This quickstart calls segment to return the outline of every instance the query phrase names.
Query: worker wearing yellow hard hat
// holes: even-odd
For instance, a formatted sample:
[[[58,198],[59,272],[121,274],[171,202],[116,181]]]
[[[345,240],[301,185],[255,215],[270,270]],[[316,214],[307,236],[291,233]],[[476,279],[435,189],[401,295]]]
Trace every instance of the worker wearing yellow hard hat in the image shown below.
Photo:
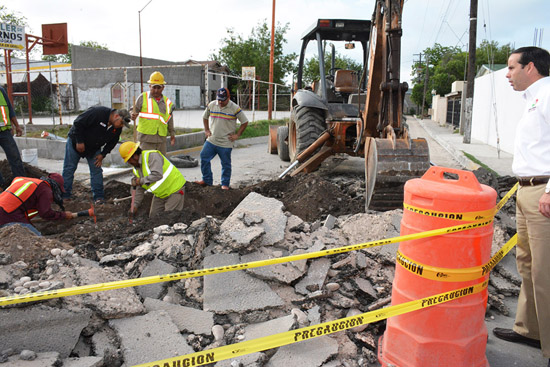
[[[145,190],[153,194],[153,198],[149,212],[150,217],[165,211],[183,210],[184,196],[184,187],[186,180],[179,170],[158,150],[141,150],[140,143],[130,142],[125,142],[119,146],[119,152],[124,161],[134,167],[133,172],[135,177],[133,177],[131,183],[133,187],[139,187],[135,195],[134,204],[131,210],[131,214],[135,214],[143,200]]]
[[[166,139],[169,134],[171,145],[175,145],[175,133],[173,119],[173,113],[174,105],[170,99],[163,94],[166,83],[163,73],[155,70],[150,76],[148,81],[150,90],[141,94],[136,101],[133,107],[132,114],[132,119],[137,121],[138,140],[143,150],[158,150],[164,155],[166,155]]]

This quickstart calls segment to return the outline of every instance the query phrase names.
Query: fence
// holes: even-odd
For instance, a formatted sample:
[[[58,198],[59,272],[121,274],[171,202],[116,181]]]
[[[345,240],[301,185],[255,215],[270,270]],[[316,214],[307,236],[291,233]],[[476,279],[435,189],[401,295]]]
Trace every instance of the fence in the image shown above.
[[[152,71],[162,71],[167,83],[162,93],[173,101],[176,110],[202,110],[210,100],[214,99],[216,90],[223,86],[231,88],[235,91],[233,98],[244,109],[252,110],[252,121],[257,110],[267,110],[268,83],[259,81],[243,82],[240,78],[207,70],[209,65],[196,64],[113,67],[91,68],[71,68],[70,64],[54,65],[42,62],[43,66],[33,66],[28,74],[22,67],[14,68],[12,75],[14,96],[12,100],[20,122],[39,124],[70,124],[80,112],[92,106],[99,105],[130,109],[141,93],[150,90],[146,80]],[[274,111],[289,111],[290,90],[287,86],[274,84]],[[27,95],[27,74],[31,80],[31,92],[32,112],[29,116]],[[0,83],[6,81],[5,71],[0,73]],[[144,75],[142,85],[140,69]],[[253,84],[253,89],[248,88],[248,84]]]

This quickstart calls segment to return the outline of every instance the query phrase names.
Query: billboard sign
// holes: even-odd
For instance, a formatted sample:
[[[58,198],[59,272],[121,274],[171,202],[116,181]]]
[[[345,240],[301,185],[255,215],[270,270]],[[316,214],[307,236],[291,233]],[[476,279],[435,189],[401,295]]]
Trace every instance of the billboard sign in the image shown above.
[[[4,23],[0,23],[0,48],[6,49],[19,50],[23,50],[25,47],[25,27],[23,26],[16,25]]]

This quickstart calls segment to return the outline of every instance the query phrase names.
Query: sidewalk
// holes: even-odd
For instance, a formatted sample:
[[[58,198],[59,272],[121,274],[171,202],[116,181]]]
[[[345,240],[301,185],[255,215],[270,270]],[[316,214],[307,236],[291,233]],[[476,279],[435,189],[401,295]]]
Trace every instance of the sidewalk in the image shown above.
[[[447,125],[443,126],[436,122],[428,119],[420,119],[416,118],[419,124],[424,128],[426,132],[453,156],[467,169],[475,171],[479,166],[464,155],[464,152],[468,153],[487,166],[502,176],[507,175],[513,176],[512,169],[512,163],[513,155],[503,151],[498,152],[496,148],[476,140],[472,139],[470,144],[463,143],[463,136],[458,133],[453,133],[453,128]]]

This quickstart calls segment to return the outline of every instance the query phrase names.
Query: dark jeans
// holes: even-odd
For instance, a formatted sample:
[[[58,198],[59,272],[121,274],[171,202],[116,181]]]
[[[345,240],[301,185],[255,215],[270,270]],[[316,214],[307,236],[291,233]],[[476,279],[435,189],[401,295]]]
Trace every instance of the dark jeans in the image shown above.
[[[71,197],[73,181],[74,181],[74,175],[81,157],[72,144],[72,140],[68,136],[66,143],[65,155],[62,174],[64,181],[64,188],[66,192],[63,194],[63,198],[67,199]],[[95,157],[100,154],[99,150],[91,157],[85,157],[87,160],[90,172],[90,182],[93,195],[93,200],[104,199],[104,193],[102,169],[103,168],[95,166]]]
[[[25,172],[21,156],[14,138],[13,137],[10,130],[0,131],[0,145],[4,151],[7,159],[11,167],[13,177],[25,177]],[[0,175],[0,185],[6,184],[1,174]]]
[[[213,177],[211,167],[211,161],[217,154],[220,158],[222,168],[221,175],[221,185],[229,187],[232,170],[231,163],[231,156],[232,148],[226,148],[217,146],[207,141],[206,140],[200,153],[201,165],[201,169],[203,181],[208,185],[213,185]]]

